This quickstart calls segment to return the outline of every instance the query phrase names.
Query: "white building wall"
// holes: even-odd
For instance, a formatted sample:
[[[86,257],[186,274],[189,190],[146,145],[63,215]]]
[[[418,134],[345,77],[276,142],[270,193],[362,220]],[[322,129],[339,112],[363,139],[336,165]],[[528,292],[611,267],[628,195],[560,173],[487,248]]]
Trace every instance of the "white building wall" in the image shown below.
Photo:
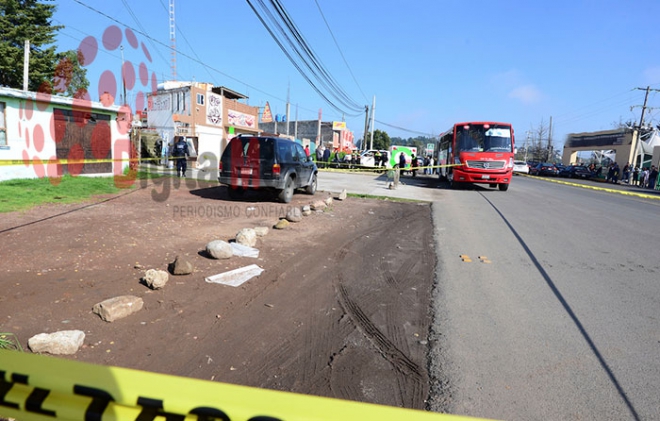
[[[75,102],[72,98],[39,94],[8,88],[0,88],[0,102],[5,103],[5,123],[8,146],[0,147],[0,160],[4,161],[0,168],[0,181],[23,178],[57,177],[57,164],[47,162],[56,159],[56,144],[53,108],[70,109]],[[101,103],[88,102],[83,105],[93,112],[110,113],[111,143],[112,159],[125,158],[126,161],[113,163],[113,173],[93,175],[99,176],[122,175],[125,168],[129,166],[130,148],[129,134],[125,128],[121,131],[116,119],[119,106],[103,107]]]

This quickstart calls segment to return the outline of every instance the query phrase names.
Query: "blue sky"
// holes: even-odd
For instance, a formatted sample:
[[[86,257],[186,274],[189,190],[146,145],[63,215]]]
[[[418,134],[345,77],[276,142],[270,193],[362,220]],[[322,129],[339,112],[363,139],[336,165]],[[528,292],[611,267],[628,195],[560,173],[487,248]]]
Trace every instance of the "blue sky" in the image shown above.
[[[559,0],[555,1],[441,0],[398,1],[390,0],[279,0],[324,67],[352,101],[363,107],[376,98],[375,128],[386,131],[389,135],[407,138],[422,134],[437,135],[458,121],[481,120],[512,122],[519,146],[525,142],[526,132],[552,120],[554,145],[562,145],[568,133],[612,129],[619,120],[639,120],[645,93],[637,87],[660,89],[660,31],[657,26],[660,0]],[[204,82],[227,87],[249,96],[249,105],[262,106],[268,101],[274,114],[285,114],[287,97],[291,104],[291,121],[316,119],[321,108],[324,121],[345,121],[359,139],[364,131],[364,115],[348,109],[339,112],[322,99],[282,52],[246,0],[177,0],[175,6],[177,79]],[[58,34],[58,51],[76,49],[85,37],[95,37],[101,45],[97,57],[88,67],[92,100],[98,100],[97,87],[101,73],[109,70],[118,75],[122,60],[120,50],[106,50],[100,41],[109,25],[133,29],[152,57],[149,63],[142,49],[134,49],[124,40],[124,60],[136,63],[144,62],[159,81],[171,79],[170,22],[167,0],[58,0],[53,24],[66,26]],[[650,93],[648,107],[646,122],[660,123],[660,93]],[[137,87],[126,96],[134,98]]]

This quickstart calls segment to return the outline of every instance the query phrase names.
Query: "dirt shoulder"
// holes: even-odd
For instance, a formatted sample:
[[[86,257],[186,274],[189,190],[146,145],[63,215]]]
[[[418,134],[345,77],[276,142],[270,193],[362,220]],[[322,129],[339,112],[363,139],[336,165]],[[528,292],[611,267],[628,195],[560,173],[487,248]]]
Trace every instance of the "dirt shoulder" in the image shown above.
[[[297,193],[288,206],[251,194],[243,201],[229,201],[224,188],[197,184],[170,188],[164,201],[163,185],[149,186],[82,204],[44,207],[3,215],[0,224],[3,258],[0,262],[0,331],[16,333],[25,349],[29,338],[37,333],[76,329],[86,332],[85,345],[74,355],[65,358],[228,383],[411,408],[424,409],[429,389],[427,359],[431,293],[435,261],[430,205],[352,198],[334,204],[326,211],[313,214],[283,230],[272,230],[258,242],[259,258],[235,257],[228,260],[209,260],[202,251],[209,240],[231,240],[242,227],[273,226],[290,206],[300,206],[330,195],[319,191],[315,197]],[[114,322],[105,322],[92,312],[93,304],[119,295],[139,295],[146,303],[140,312]],[[192,275],[172,276],[163,290],[151,290],[139,282],[146,269],[166,269],[177,255],[184,256],[196,267]],[[255,263],[265,272],[239,287],[205,283],[205,277]]]

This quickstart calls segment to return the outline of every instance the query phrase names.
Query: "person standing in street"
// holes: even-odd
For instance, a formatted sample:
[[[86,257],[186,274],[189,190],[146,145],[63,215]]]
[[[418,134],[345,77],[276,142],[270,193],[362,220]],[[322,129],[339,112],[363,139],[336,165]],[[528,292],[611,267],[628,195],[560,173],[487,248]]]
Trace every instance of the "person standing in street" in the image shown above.
[[[648,182],[648,188],[653,189],[655,189],[656,183],[658,176],[658,170],[653,164],[649,173]]]
[[[187,159],[186,159],[189,155],[188,145],[183,137],[179,137],[173,148],[172,156],[176,158],[177,177],[186,176],[187,164]]]

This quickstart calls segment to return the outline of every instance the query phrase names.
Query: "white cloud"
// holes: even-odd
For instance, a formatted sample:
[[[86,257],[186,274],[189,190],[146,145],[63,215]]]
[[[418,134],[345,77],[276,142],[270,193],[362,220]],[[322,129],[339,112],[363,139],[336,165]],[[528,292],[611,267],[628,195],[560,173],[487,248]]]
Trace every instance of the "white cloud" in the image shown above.
[[[524,104],[530,104],[534,103],[539,102],[542,96],[541,92],[533,85],[524,85],[515,88],[509,92],[508,97],[520,100]]]

